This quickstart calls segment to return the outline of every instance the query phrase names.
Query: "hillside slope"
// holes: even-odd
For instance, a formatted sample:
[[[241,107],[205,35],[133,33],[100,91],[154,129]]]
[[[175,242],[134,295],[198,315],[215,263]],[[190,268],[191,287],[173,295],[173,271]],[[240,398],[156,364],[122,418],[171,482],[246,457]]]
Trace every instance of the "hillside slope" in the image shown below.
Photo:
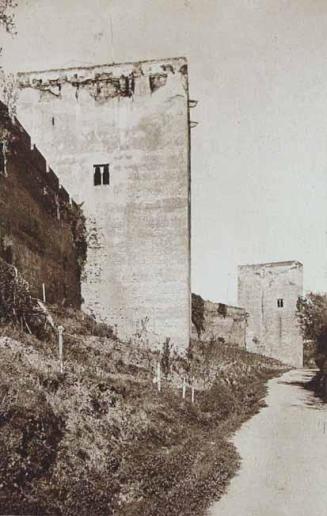
[[[54,334],[40,340],[9,325],[0,326],[0,514],[67,515],[188,515],[201,514],[211,499],[219,497],[238,466],[238,456],[227,439],[232,431],[261,407],[265,380],[280,373],[282,366],[277,362],[216,343],[204,344],[195,341],[185,359],[168,350],[161,355],[143,348],[142,343],[137,347],[115,340],[109,330],[81,313],[52,307],[51,311],[56,323],[64,325],[64,373],[60,374],[57,356],[57,338]],[[186,393],[186,401],[181,396],[182,377],[195,384],[195,404],[191,403],[190,388]],[[161,393],[153,381],[159,358],[167,378],[163,377]]]

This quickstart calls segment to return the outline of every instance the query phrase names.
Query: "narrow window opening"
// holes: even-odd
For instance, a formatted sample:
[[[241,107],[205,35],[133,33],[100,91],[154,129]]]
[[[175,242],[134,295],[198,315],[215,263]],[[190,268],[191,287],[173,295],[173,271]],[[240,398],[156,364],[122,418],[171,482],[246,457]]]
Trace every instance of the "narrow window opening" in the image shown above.
[[[100,166],[96,165],[98,166],[94,166],[95,170],[94,173],[94,186],[98,186],[101,185],[102,179],[101,175]]]
[[[277,307],[279,308],[283,308],[284,306],[284,300],[282,298],[278,298],[280,299],[277,299]]]
[[[110,179],[109,166],[107,163],[103,168],[103,185],[109,185],[110,183]]]
[[[53,115],[52,120],[52,126],[55,126],[55,118]]]

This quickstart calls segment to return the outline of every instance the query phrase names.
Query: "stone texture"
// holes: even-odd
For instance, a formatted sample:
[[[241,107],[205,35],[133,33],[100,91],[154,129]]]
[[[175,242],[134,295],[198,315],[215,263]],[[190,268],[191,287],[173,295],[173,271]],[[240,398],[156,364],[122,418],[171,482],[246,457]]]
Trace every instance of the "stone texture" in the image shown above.
[[[246,321],[246,311],[241,308],[209,301],[204,301],[204,317],[203,326],[204,330],[201,334],[200,337],[202,341],[210,342],[211,340],[218,341],[218,339],[223,339],[225,343],[238,346],[239,347],[245,349]],[[196,339],[198,337],[196,329],[194,325],[192,325],[192,338]]]
[[[303,295],[303,265],[296,261],[288,261],[263,264],[239,266],[238,275],[238,304],[248,312],[248,322],[246,340],[246,348],[250,351],[257,352],[270,357],[276,358],[288,364],[301,367],[303,363],[303,343],[296,317],[296,305],[298,297]],[[278,300],[283,300],[283,306],[278,306]]]
[[[118,336],[127,339],[131,338],[159,345],[168,337],[180,350],[187,347],[190,334],[190,222],[189,209],[190,191],[188,78],[186,59],[180,58],[169,60],[28,73],[19,75],[20,92],[17,104],[18,113],[37,144],[55,169],[66,188],[83,207],[87,219],[88,241],[88,255],[82,284],[83,308],[105,322],[117,326]],[[94,164],[107,164],[110,168],[110,186],[93,186]]]
[[[54,303],[64,303],[79,307],[81,302],[80,283],[80,268],[79,253],[75,237],[77,224],[79,223],[79,211],[75,203],[71,202],[67,193],[54,179],[56,174],[47,172],[46,161],[36,148],[32,148],[29,136],[17,120],[12,120],[9,116],[6,107],[0,103],[0,148],[4,147],[2,165],[5,161],[5,167],[0,167],[0,256],[9,263],[14,264],[31,286],[31,294],[42,299],[42,283],[45,283],[47,301]]]

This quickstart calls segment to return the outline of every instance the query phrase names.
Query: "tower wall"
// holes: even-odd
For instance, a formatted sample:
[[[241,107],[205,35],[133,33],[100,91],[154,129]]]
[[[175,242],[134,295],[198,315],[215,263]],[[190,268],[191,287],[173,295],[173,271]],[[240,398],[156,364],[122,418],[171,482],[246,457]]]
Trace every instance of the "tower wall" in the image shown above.
[[[303,267],[301,263],[294,261],[253,265],[239,266],[238,283],[238,305],[244,307],[248,314],[246,341],[246,348],[250,351],[255,352],[278,359],[288,364],[301,367],[303,363],[303,342],[296,316],[296,305],[298,297],[303,295]]]
[[[190,235],[189,194],[190,188],[188,82],[186,60],[182,59],[28,73],[18,75],[20,90],[17,106],[18,115],[29,131],[34,141],[55,169],[65,187],[83,207],[87,219],[88,253],[82,284],[84,309],[117,328],[118,336],[127,339],[141,339],[153,344],[160,344],[169,336],[176,347],[184,348],[188,345],[190,332]],[[94,167],[98,164],[109,164],[110,184],[94,186]]]

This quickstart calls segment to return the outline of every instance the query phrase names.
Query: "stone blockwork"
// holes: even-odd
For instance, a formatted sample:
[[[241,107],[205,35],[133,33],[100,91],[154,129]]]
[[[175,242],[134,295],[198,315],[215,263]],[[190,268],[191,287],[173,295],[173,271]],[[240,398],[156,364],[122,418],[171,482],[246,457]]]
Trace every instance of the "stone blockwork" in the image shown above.
[[[250,351],[257,352],[270,357],[276,358],[288,364],[301,367],[303,363],[303,342],[296,317],[296,306],[298,298],[303,294],[303,267],[301,263],[296,261],[288,261],[254,265],[239,266],[238,285],[238,303],[249,313],[246,340],[246,348]]]
[[[62,182],[77,201],[82,202],[87,221],[88,243],[88,255],[82,286],[84,309],[104,321],[117,326],[119,337],[134,338],[160,344],[168,337],[177,347],[186,349],[190,334],[190,217],[189,213],[190,191],[190,135],[187,63],[184,58],[165,60],[81,68],[75,68],[20,74],[18,78],[20,89],[17,108],[20,117],[59,175]]]
[[[31,147],[31,139],[18,121],[10,118],[6,107],[0,102],[0,256],[8,262],[16,266],[30,285],[32,294],[42,299],[44,282],[47,301],[54,303],[64,303],[79,307],[81,302],[80,279],[85,251],[85,246],[81,240],[83,233],[83,220],[78,207],[70,198],[64,188],[60,187],[58,179],[51,169],[47,170],[46,161],[35,146]]]
[[[216,303],[209,301],[204,301],[204,311],[203,330],[199,336],[194,325],[192,327],[192,337],[195,339],[199,337],[203,341],[209,342],[212,340],[216,342],[220,340],[225,343],[238,346],[240,348],[245,349],[246,323],[246,314],[245,310],[241,308],[220,303]]]

